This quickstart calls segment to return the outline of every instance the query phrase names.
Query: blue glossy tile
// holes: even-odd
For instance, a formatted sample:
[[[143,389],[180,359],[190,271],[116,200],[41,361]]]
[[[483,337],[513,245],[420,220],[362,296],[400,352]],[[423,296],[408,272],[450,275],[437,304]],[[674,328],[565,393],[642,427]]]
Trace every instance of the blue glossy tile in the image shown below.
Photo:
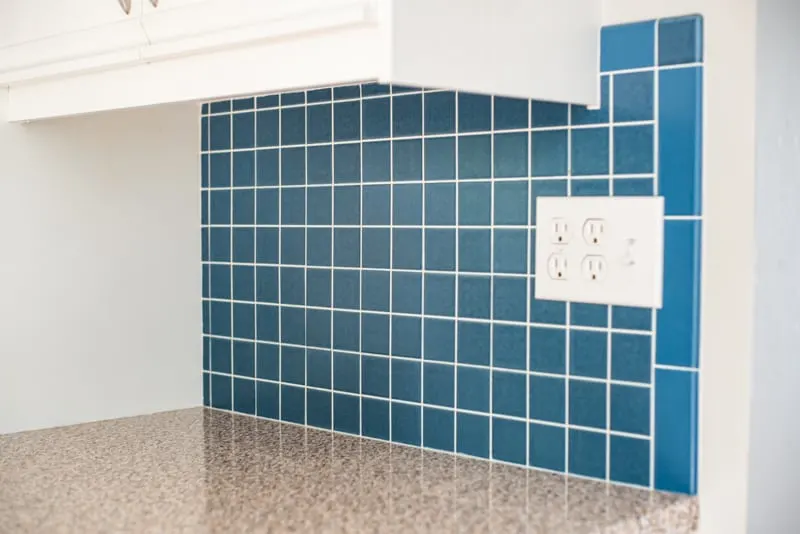
[[[203,406],[210,407],[211,405],[211,374],[203,372]]]
[[[577,380],[569,380],[569,424],[602,429],[606,429],[606,385],[602,383]]]
[[[306,190],[307,212],[307,223],[310,225],[330,225],[332,218],[332,187],[311,187]]]
[[[658,35],[659,46],[658,51],[658,65],[674,65],[688,63],[699,62],[703,60],[703,19],[699,14],[682,17],[661,19],[659,22]]]
[[[212,338],[210,344],[210,368],[213,372],[230,374],[232,362],[231,359],[231,341],[226,339]]]
[[[392,129],[392,135],[396,137],[421,135],[423,124],[422,115],[422,94],[412,94],[392,97],[393,114]]]
[[[391,102],[389,98],[385,98],[371,99],[362,101],[362,134],[364,139],[387,138],[391,136],[391,123],[390,119],[391,107]]]
[[[400,226],[413,226],[422,224],[422,188],[421,184],[400,184],[392,186],[393,192],[393,217],[392,224]]]
[[[530,424],[529,429],[530,434],[529,441],[529,464],[532,466],[553,471],[564,472],[565,468],[565,452],[566,446],[565,429],[561,427],[537,424]]]
[[[281,191],[281,223],[284,225],[305,225],[305,188],[283,188]]]
[[[279,360],[279,347],[276,345],[259,343],[256,347],[256,378],[278,381],[280,375]]]
[[[233,157],[232,182],[234,187],[250,187],[255,185],[256,155],[255,151],[248,151],[244,152],[237,152],[233,153]]]
[[[650,445],[649,441],[627,437],[617,436],[610,436],[610,467],[609,476],[612,481],[647,487],[650,485]]]
[[[334,293],[333,300],[333,304],[334,308],[343,309],[354,309],[356,310],[360,308],[360,275],[359,271],[353,270],[344,270],[334,269],[333,284]]]
[[[454,451],[454,412],[449,410],[442,410],[433,408],[425,407],[423,411],[423,440],[422,445],[425,447],[450,452]]]
[[[279,197],[280,199],[279,189],[275,188],[269,189],[259,189],[255,191],[256,224],[263,225],[277,225],[279,222]]]
[[[260,341],[279,341],[278,336],[278,326],[279,320],[277,307],[269,305],[260,305],[256,307],[256,323],[257,333],[256,338]]]
[[[464,413],[456,413],[456,451],[459,453],[484,458],[489,458],[489,427],[490,421],[488,417]]]
[[[297,228],[287,228],[285,227],[281,229],[281,243],[280,258],[282,264],[297,265],[305,265],[305,229],[301,227]],[[262,230],[258,229],[257,233]]]
[[[232,258],[233,262],[252,263],[255,261],[255,228],[234,228],[232,231]]]
[[[361,283],[362,295],[362,309],[367,310],[389,312],[389,293],[390,283],[389,272],[383,271],[361,271],[362,279]]]
[[[232,109],[235,111],[251,110],[255,108],[255,98],[251,97],[247,97],[249,98],[244,98],[233,100],[232,105]]]
[[[566,348],[566,335],[564,329],[533,327],[530,330],[530,370],[534,371],[561,374],[565,374]]]
[[[280,96],[280,100],[281,106],[288,106],[300,104],[305,104],[305,91],[296,91],[292,92],[282,93]]]
[[[231,146],[231,115],[210,116],[209,131],[209,146],[210,150],[229,150]]]
[[[267,150],[260,150],[256,152],[255,159],[256,185],[261,186],[277,186],[279,183],[279,168],[280,164],[279,157],[279,150],[275,149],[269,149]]]
[[[526,464],[526,436],[527,430],[525,422],[496,418],[492,418],[492,458],[499,460],[524,465]]]
[[[449,226],[455,225],[456,215],[456,205],[455,201],[456,191],[455,183],[432,183],[425,185],[425,224],[429,226],[438,226],[442,225]]]
[[[516,133],[494,134],[494,152],[493,156],[494,168],[494,178],[500,178],[525,177],[528,175],[528,153],[529,141],[527,132]]]
[[[447,274],[425,274],[425,315],[454,316],[455,308],[455,276]]]
[[[231,293],[231,268],[227,265],[216,265],[209,265],[210,290],[209,288],[211,298],[226,299],[230,299]]]
[[[389,358],[369,356],[363,356],[361,369],[362,375],[362,394],[388,398],[389,396]]]
[[[473,183],[458,183],[458,221],[460,226],[487,226],[491,224],[491,184],[487,182]]]
[[[388,402],[374,399],[364,398],[362,401],[362,432],[364,436],[385,440],[390,440],[390,410]]]
[[[656,351],[657,363],[669,365],[695,367],[699,365],[700,296],[701,226],[700,221],[666,221],[665,227],[664,291],[663,306],[657,313],[657,326],[658,331]]]
[[[392,311],[398,313],[420,314],[422,309],[422,277],[421,273],[398,272],[392,272]]]
[[[360,119],[360,102],[343,102],[334,104],[334,116],[333,120],[334,128],[334,140],[339,141],[356,140],[360,138],[360,130],[361,126]]]
[[[307,422],[309,426],[325,429],[331,429],[331,410],[332,396],[330,392],[309,389],[306,393],[307,395]]]
[[[480,276],[459,276],[458,281],[458,313],[459,317],[489,319],[491,315],[491,278]]]
[[[361,94],[361,87],[358,85],[347,85],[345,86],[337,86],[333,88],[333,92],[334,100],[340,100],[360,98]]]
[[[211,403],[212,407],[225,410],[232,410],[232,379],[230,376],[216,375],[211,375]]]
[[[359,225],[361,222],[361,188],[358,186],[338,186],[334,188],[334,225]]]
[[[307,382],[308,386],[319,388],[330,389],[332,384],[331,371],[331,352],[327,350],[321,350],[309,349],[307,352]]]
[[[459,247],[458,254],[458,262],[459,270],[463,272],[489,272],[491,266],[490,262],[491,256],[491,230],[465,230],[459,229],[458,234]]]
[[[425,94],[424,99],[424,130],[425,134],[434,134],[451,133],[455,131],[455,93],[451,92],[437,92]]]
[[[528,187],[528,181],[519,181],[495,182],[494,187],[494,225],[527,225],[528,221],[528,200],[529,196]]]
[[[391,241],[390,236],[390,229],[386,228],[364,228],[362,232],[363,242],[362,261],[363,267],[370,268],[388,268],[390,265]]]
[[[458,179],[490,178],[492,171],[492,164],[491,135],[473,135],[471,136],[459,136],[458,141]]]
[[[333,233],[334,237],[334,265],[338,267],[358,267],[360,263],[360,230],[357,228],[335,228]]]
[[[424,318],[424,359],[428,360],[445,361],[451,362],[454,361],[455,349],[455,322],[451,320],[445,320]]]
[[[206,371],[210,370],[211,340],[208,336],[203,336],[203,370]]]
[[[530,314],[531,322],[537,323],[554,324],[565,324],[566,320],[566,303],[561,301],[555,301],[543,300],[534,298],[535,284],[531,283]]]
[[[430,363],[424,363],[424,403],[442,406],[453,407],[455,399],[454,395],[455,369],[452,365],[445,365]]]
[[[256,145],[259,147],[271,147],[278,146],[280,134],[279,127],[279,114],[278,110],[269,110],[267,111],[259,111],[256,115]]]
[[[655,473],[654,486],[658,490],[692,494],[696,494],[697,488],[698,374],[694,372],[657,369],[656,375],[655,418]]]
[[[492,390],[492,409],[493,413],[523,418],[526,417],[527,402],[526,398],[527,384],[527,378],[525,374],[499,371],[494,371],[492,374],[493,385]]]
[[[609,129],[604,127],[573,130],[571,131],[572,172],[573,176],[592,175],[605,175],[609,173]]]
[[[334,311],[333,316],[333,344],[335,349],[341,350],[358,351],[360,343],[360,318],[359,313],[339,311]]]
[[[566,415],[565,412],[565,400],[566,396],[565,379],[559,378],[540,376],[530,376],[530,393],[529,402],[530,418],[537,420],[558,423],[564,423]]]
[[[332,259],[332,232],[330,228],[307,228],[307,263],[311,266],[330,266]]]
[[[494,96],[494,130],[519,129],[523,129],[528,127],[529,115],[529,101],[525,99],[502,97]]]
[[[654,193],[654,184],[652,178],[632,178],[628,179],[613,180],[613,196],[652,196]]]
[[[305,175],[306,151],[305,147],[293,147],[291,148],[285,148],[281,150],[281,162],[280,177],[281,185],[301,185],[305,183]]]
[[[400,359],[392,359],[391,364],[391,394],[393,399],[403,400],[413,402],[420,402],[421,396],[421,363],[419,362]]]
[[[308,146],[307,153],[307,178],[308,184],[331,184],[333,175],[332,152],[333,149],[331,145]]]
[[[610,104],[609,100],[610,90],[610,82],[608,76],[601,76],[600,88],[601,94],[600,107],[596,109],[590,109],[586,106],[580,105],[571,105],[571,125],[579,125],[603,124],[609,122],[609,116]]]
[[[439,180],[451,180],[455,178],[455,164],[456,160],[455,137],[446,137],[442,138],[424,138],[424,145],[425,150],[424,159],[424,169],[425,179],[430,181]]]
[[[516,278],[495,277],[493,280],[493,319],[498,320],[523,322],[526,320],[527,308],[527,280],[523,278]]]
[[[334,145],[334,170],[333,168],[334,183],[340,184],[343,183],[357,183],[361,181],[361,149],[360,144],[340,144]]]
[[[526,274],[528,265],[528,238],[526,230],[499,230],[494,230],[494,273],[507,273]]]
[[[569,473],[601,479],[605,478],[606,474],[606,438],[604,434],[588,431],[569,429]]]
[[[301,345],[305,343],[305,310],[298,308],[294,308],[282,307],[280,315],[281,323],[281,342],[288,343],[297,345]]]
[[[306,339],[305,344],[309,347],[315,347],[330,348],[331,344],[331,312],[328,310],[308,309],[306,312]]]
[[[363,97],[373,96],[388,95],[391,91],[390,86],[386,84],[374,83],[369,83],[361,85],[361,93]]]
[[[306,283],[307,305],[311,306],[328,307],[331,305],[331,285],[332,281],[331,270],[327,269],[308,269],[306,273]]]
[[[392,316],[391,320],[392,324],[392,341],[391,346],[392,355],[413,358],[421,358],[422,337],[421,328],[421,319],[417,317]]]
[[[567,126],[569,115],[569,106],[565,104],[546,101],[537,101],[535,100],[531,102],[531,124],[533,128],[540,127]]]
[[[651,392],[650,388],[612,384],[611,388],[610,401],[610,426],[612,430],[634,434],[650,435],[650,406]]]
[[[458,346],[457,361],[460,363],[489,366],[490,360],[490,352],[491,348],[490,335],[490,325],[485,323],[480,323],[463,321],[459,321],[457,327]]]
[[[611,325],[613,328],[648,331],[652,329],[652,310],[647,308],[630,307],[622,306],[612,306],[612,312]]]
[[[619,126],[614,128],[614,174],[649,174],[653,172],[654,164],[654,139],[653,126],[647,125],[643,126]]]
[[[255,308],[253,304],[248,304],[234,303],[232,307],[233,319],[233,336],[238,338],[247,339],[251,339],[255,338]]]
[[[526,350],[527,334],[526,330],[524,326],[518,326],[498,324],[494,324],[492,341],[493,345],[493,366],[496,368],[505,368],[510,369],[525,370],[527,366]]]
[[[301,107],[295,108],[286,108],[281,110],[281,145],[300,145],[306,143],[305,126],[305,108]]]
[[[309,90],[306,95],[306,100],[309,104],[317,102],[321,102],[330,101],[332,98],[332,88],[323,88],[321,89]]]
[[[390,185],[366,185],[362,187],[362,224],[366,226],[373,225],[390,225],[391,217]]]
[[[392,229],[392,267],[398,269],[410,269],[419,270],[422,266],[422,231],[419,229]]]
[[[226,225],[230,224],[231,218],[231,192],[228,190],[216,190],[210,192],[209,220],[212,225]]]
[[[211,228],[209,231],[209,256],[211,261],[226,262],[230,260],[231,246],[231,229],[227,227],[220,228]]]
[[[307,131],[307,137],[308,143],[314,143],[331,142],[332,138],[332,106],[328,104],[308,106],[306,109]]]
[[[305,384],[305,349],[293,347],[281,347],[281,381],[301,385]]]
[[[333,428],[338,432],[343,432],[353,434],[360,434],[360,401],[358,396],[338,394],[333,394],[334,406],[334,413]]]
[[[487,131],[491,130],[492,104],[491,96],[472,93],[459,92],[457,97],[458,99],[458,131],[461,132]]]
[[[428,270],[455,271],[456,249],[455,245],[456,239],[455,229],[429,229],[425,228],[425,268]]]
[[[530,204],[531,214],[531,221],[536,222],[536,198],[540,196],[567,196],[567,180],[533,180],[531,183],[531,200]]]
[[[337,391],[341,391],[353,393],[359,393],[360,385],[360,358],[357,354],[353,354],[338,352],[334,352],[333,357],[333,389]]]
[[[281,385],[280,390],[280,416],[281,420],[299,424],[305,424],[305,390],[304,388],[285,385]]]
[[[655,21],[648,21],[644,22],[609,26],[601,28],[601,70],[604,72],[616,70],[639,68],[653,66],[655,62]]]
[[[654,116],[654,74],[651,70],[646,72],[637,72],[614,75],[614,91],[613,114],[615,123],[652,120]]]
[[[205,152],[205,151],[209,150],[209,127],[210,119],[206,116],[201,117],[201,151]],[[203,187],[207,186],[207,182],[203,182]],[[203,160],[208,159],[204,157]]]
[[[421,445],[421,407],[400,403],[393,402],[391,406],[391,421],[392,441],[417,446]]]
[[[203,300],[201,304],[202,310],[202,325],[204,334],[208,334],[212,333],[211,322],[211,303],[207,300]]]
[[[233,129],[233,149],[240,149],[253,148],[255,145],[255,113],[240,113],[232,115]]]
[[[610,181],[607,179],[573,179],[571,182],[571,196],[608,196],[610,193]]]
[[[364,313],[361,317],[362,339],[362,344],[361,351],[368,353],[389,355],[389,315]]]
[[[598,378],[606,378],[608,373],[608,356],[607,349],[608,333],[602,332],[570,330],[570,375]]]
[[[418,181],[422,179],[423,160],[422,149],[422,141],[419,139],[392,141],[393,157],[393,163],[392,172],[394,181]]]
[[[702,69],[696,67],[666,70],[659,74],[659,193],[665,197],[665,215],[695,215],[701,213],[702,201],[702,96],[703,86]]]
[[[612,337],[612,356],[611,379],[632,382],[651,383],[651,336],[614,333]]]
[[[257,408],[257,416],[272,419],[279,419],[279,385],[274,383],[258,382],[256,384]]]
[[[391,166],[391,144],[388,140],[378,142],[369,142],[363,144],[363,182],[386,182],[390,180],[392,171]]]

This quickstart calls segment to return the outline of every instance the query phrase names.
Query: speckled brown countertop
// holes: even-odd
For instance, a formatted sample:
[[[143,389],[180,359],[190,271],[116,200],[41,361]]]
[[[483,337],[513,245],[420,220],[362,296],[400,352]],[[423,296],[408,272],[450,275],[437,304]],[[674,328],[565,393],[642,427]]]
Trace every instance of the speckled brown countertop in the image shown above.
[[[598,533],[689,533],[698,518],[695,499],[614,486],[384,443],[198,408],[56,429],[0,436],[0,533],[91,533],[124,532],[146,533],[285,532],[455,532]]]

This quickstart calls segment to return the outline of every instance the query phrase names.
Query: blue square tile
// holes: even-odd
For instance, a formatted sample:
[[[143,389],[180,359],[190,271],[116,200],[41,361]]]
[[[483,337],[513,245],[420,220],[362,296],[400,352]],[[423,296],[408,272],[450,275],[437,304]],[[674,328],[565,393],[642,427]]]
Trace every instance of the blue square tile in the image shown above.
[[[205,152],[205,151],[209,150],[209,125],[210,119],[206,116],[201,117],[201,151]],[[207,182],[204,182],[203,187],[207,186]]]
[[[331,376],[331,352],[327,350],[317,350],[309,349],[307,352],[307,380],[308,386],[327,389],[331,388],[332,381]]]
[[[563,176],[567,175],[568,147],[567,130],[548,130],[550,131],[533,132],[531,135],[531,175],[535,177],[552,176]]]
[[[227,150],[231,148],[231,115],[210,116],[209,131],[209,146],[211,150]]]
[[[424,363],[424,403],[442,406],[454,407],[454,398],[455,368],[451,365],[444,365],[432,363]]]
[[[564,374],[565,370],[566,353],[566,335],[563,329],[532,327],[530,331],[530,370],[535,371],[560,374]]]
[[[390,186],[386,185],[366,185],[362,187],[362,222],[364,226],[377,225],[389,225],[391,221],[391,207]]]
[[[228,337],[231,335],[231,304],[228,302],[210,302],[210,328],[208,333],[219,336]]]
[[[361,107],[359,102],[355,101],[353,102],[343,102],[334,104],[334,117],[333,121],[334,127],[334,141],[340,141],[355,140],[360,139],[360,128],[361,130],[360,117]]]
[[[459,270],[463,272],[489,272],[491,266],[490,262],[491,256],[491,230],[458,230],[459,249],[458,254]]]
[[[281,413],[280,416],[281,420],[299,424],[305,424],[305,390],[304,388],[285,385],[281,385],[280,390],[280,408]]]
[[[368,437],[385,440],[390,440],[390,410],[388,402],[374,399],[364,398],[362,401],[362,431],[363,435]]]
[[[211,340],[208,336],[203,336],[203,370],[206,371],[210,370]]]
[[[293,347],[281,347],[281,381],[302,385],[305,383],[305,349]]]
[[[387,138],[391,136],[391,123],[390,119],[391,105],[390,99],[388,98],[367,99],[362,101],[362,122],[363,120],[362,133],[364,139]]]
[[[280,376],[279,360],[280,362],[278,345],[258,343],[256,346],[256,378],[278,381]]]
[[[697,14],[683,17],[660,19],[658,33],[658,65],[673,65],[697,62],[703,61],[703,18]]]
[[[569,429],[569,473],[574,474],[603,479],[606,475],[606,438],[604,434],[588,431]]]
[[[523,129],[528,127],[529,115],[529,100],[523,99],[502,97],[494,96],[494,130],[519,129]]]
[[[620,436],[610,436],[610,469],[609,476],[612,481],[648,487],[650,483],[650,441]]]
[[[608,333],[602,332],[575,330],[570,330],[570,375],[598,378],[606,378],[608,373],[608,358],[607,349]]]
[[[281,150],[281,158],[280,179],[281,185],[304,185],[306,180],[305,175],[306,151],[305,147],[294,147],[292,148],[285,148]]]
[[[259,111],[256,115],[256,143],[258,147],[271,147],[279,145],[279,112],[276,110],[270,110],[268,111]]]
[[[328,310],[306,309],[306,338],[305,345],[312,347],[330,348],[331,344],[331,312]]]
[[[455,260],[456,256],[455,245],[456,239],[455,230],[449,229],[429,229],[425,228],[425,269],[429,270],[450,271],[455,271]]]
[[[233,173],[232,171],[233,186],[238,187],[250,187],[255,185],[255,151],[247,151],[245,152],[237,152],[233,153]]]
[[[211,407],[211,377],[210,373],[203,372],[203,406],[207,407]],[[203,149],[206,150],[205,146]]]
[[[527,378],[525,374],[499,371],[494,371],[492,377],[493,382],[492,393],[492,413],[518,417],[526,417],[527,403]]]
[[[608,306],[604,305],[579,303],[570,303],[570,320],[571,324],[586,326],[604,327],[608,326]]]
[[[458,219],[459,225],[468,226],[487,226],[491,224],[491,183],[487,182],[471,183],[467,182],[458,184]]]
[[[592,175],[605,175],[609,173],[609,128],[602,127],[600,128],[592,128],[572,130],[572,172],[573,176]]]
[[[230,224],[231,218],[231,192],[228,190],[218,190],[210,192],[209,220],[211,224],[222,225]]]
[[[398,272],[392,272],[392,311],[398,313],[420,314],[422,306],[422,277],[421,273]]]
[[[309,225],[330,225],[332,218],[332,191],[331,187],[309,187],[307,190],[307,221]]]
[[[386,95],[391,92],[391,88],[388,84],[374,83],[369,83],[365,84],[362,84],[361,93],[364,97]]]
[[[331,429],[331,410],[332,396],[330,392],[309,389],[307,392],[307,423],[310,426],[326,429]]]
[[[391,408],[391,417],[392,441],[417,446],[421,445],[421,407],[399,403],[392,403]]]
[[[655,464],[654,487],[659,490],[691,494],[697,494],[697,443],[698,421],[698,376],[697,372],[657,369],[656,374],[655,419]]]
[[[602,383],[577,380],[569,380],[569,423],[573,425],[602,429],[606,429],[606,385]]]
[[[255,339],[255,308],[253,304],[249,304],[233,303],[233,336],[238,338],[247,339]]]
[[[701,223],[697,221],[667,221],[665,225],[664,294],[663,308],[657,314],[658,332],[656,354],[658,363],[670,365],[696,367],[699,363],[699,336],[700,326],[699,319],[701,243]]]
[[[232,104],[232,108],[234,111],[251,110],[255,108],[255,97],[250,97],[248,98],[242,98],[233,100]]]
[[[395,399],[413,402],[420,402],[421,396],[421,366],[420,362],[397,359],[391,359],[391,382],[392,398]]]
[[[232,409],[232,376],[215,375],[211,375],[211,406],[218,409],[228,410]]]
[[[355,309],[360,309],[360,272],[356,270],[342,270],[338,269],[334,271],[334,277],[333,287],[334,291],[333,304],[334,308]]]
[[[332,106],[328,104],[308,106],[306,109],[307,121],[307,129],[308,143],[313,143],[330,142],[332,139]]]
[[[493,316],[494,320],[515,321],[522,322],[526,321],[527,307],[527,280],[524,278],[513,278],[495,277],[493,291]]]
[[[259,341],[279,341],[278,336],[278,325],[279,321],[278,314],[278,307],[270,305],[260,305],[256,307],[256,324],[257,332],[256,339]]]
[[[256,185],[261,186],[275,186],[279,185],[280,171],[279,150],[275,149],[270,149],[266,150],[257,150],[255,158]]]
[[[409,139],[409,140],[392,141],[393,157],[393,167],[392,169],[394,181],[418,181],[422,179],[423,160],[421,139]]]
[[[612,327],[622,329],[649,331],[652,327],[652,310],[648,308],[644,308],[620,306],[612,306]]]
[[[390,359],[383,357],[363,356],[361,369],[362,375],[362,394],[388,398],[389,394],[389,365]]]
[[[398,269],[412,269],[419,270],[422,266],[422,231],[419,229],[392,229],[392,267]]]
[[[456,213],[456,205],[455,201],[456,191],[454,183],[433,183],[425,185],[425,224],[429,226],[438,226],[442,225],[449,226],[455,225]]]
[[[614,93],[613,114],[615,123],[634,121],[645,121],[654,119],[654,72],[636,72],[634,73],[619,74],[614,76]]]
[[[459,136],[458,141],[458,179],[490,178],[492,171],[492,160],[491,135],[472,135],[470,136]]]
[[[281,223],[284,225],[305,225],[305,188],[282,188],[281,193]]]
[[[455,164],[456,160],[455,137],[446,137],[442,138],[425,138],[424,141],[425,152],[424,157],[424,167],[425,179],[430,181],[439,180],[451,180],[455,178]]]
[[[338,267],[359,267],[360,263],[360,230],[357,228],[334,228],[334,265]]]
[[[528,187],[528,181],[520,181],[494,182],[494,225],[528,225],[528,200],[529,196]]]
[[[282,93],[280,96],[280,102],[281,106],[290,106],[305,103],[305,91],[295,91],[293,92]]]
[[[230,260],[231,248],[231,229],[228,227],[212,228],[209,231],[209,256],[211,261],[226,262]],[[277,238],[276,236],[275,247],[277,247]],[[277,252],[275,256],[277,259]]]
[[[210,320],[211,316],[211,303],[207,300],[203,300],[201,305],[202,307],[202,325],[204,334],[208,334],[212,333],[211,322]]]
[[[561,427],[537,424],[531,424],[529,427],[530,434],[529,441],[529,462],[531,466],[558,472],[564,472],[565,468],[565,452],[566,446],[565,429]]]
[[[338,394],[334,394],[334,419],[333,423],[334,429],[338,432],[343,432],[353,434],[360,434],[360,400],[357,396]]]
[[[451,320],[445,320],[424,318],[424,359],[429,360],[453,362],[455,353],[455,322]]]
[[[494,271],[497,273],[509,273],[526,274],[528,265],[528,236],[526,230],[494,230]]]
[[[492,421],[492,438],[493,442],[492,451],[493,458],[499,460],[524,465],[526,464],[526,435],[527,431],[525,422],[494,418]]]
[[[639,68],[653,66],[655,62],[655,20],[637,23],[606,26],[601,29],[601,70],[604,72],[616,70]]]
[[[424,94],[424,130],[425,134],[434,134],[453,133],[455,129],[455,93],[451,92],[436,92]]]
[[[332,257],[332,232],[330,228],[307,228],[307,264],[313,266],[330,266]]]
[[[231,359],[231,341],[227,339],[212,338],[210,342],[210,370],[219,373],[230,374],[232,362]]]
[[[451,452],[454,450],[454,412],[449,410],[443,410],[426,407],[423,410],[423,447]]]
[[[565,324],[566,320],[566,303],[559,301],[553,301],[537,299],[534,296],[535,289],[533,284],[531,284],[530,313],[530,320],[535,323],[554,324]]]
[[[489,458],[489,418],[484,416],[475,415],[466,413],[457,413],[456,418],[456,434],[457,438],[456,449],[458,453],[484,458]]]
[[[479,94],[460,92],[458,95],[458,132],[491,131],[492,102],[491,96]]]
[[[338,144],[334,146],[334,182],[338,184],[343,183],[357,183],[361,181],[361,147],[357,142],[352,144]]]
[[[455,308],[455,276],[448,274],[425,274],[425,315],[449,316],[448,317],[454,316]]]
[[[370,268],[389,268],[390,264],[391,241],[390,236],[390,229],[386,228],[364,228],[362,232],[363,238],[363,267]]]
[[[654,184],[652,178],[626,178],[628,179],[615,180],[613,184],[613,196],[652,196],[654,193]]]
[[[650,435],[650,406],[651,392],[650,388],[619,385],[615,384],[611,386],[610,409],[610,425],[612,430],[635,434]]]
[[[528,151],[529,143],[527,132],[522,133],[494,134],[494,177],[499,178],[526,177],[528,174]]]
[[[351,354],[338,352],[334,352],[333,357],[333,386],[334,390],[355,393],[359,393],[360,385],[360,357],[356,354]]]
[[[413,358],[421,358],[421,353],[422,338],[421,329],[421,319],[418,317],[392,316],[391,320],[392,326],[392,355]]]
[[[201,225],[205,226],[209,224],[209,191],[203,190],[201,193]]]
[[[602,76],[600,84],[600,107],[596,109],[590,109],[586,106],[580,105],[571,105],[571,125],[584,125],[609,123],[609,114],[610,104],[609,100],[610,94],[610,80],[609,76]]]
[[[540,196],[567,196],[567,180],[533,180],[531,183],[531,201],[530,205],[531,213],[531,220],[535,222],[536,220],[536,199]]]
[[[530,376],[530,388],[529,407],[531,419],[556,423],[565,423],[565,407],[566,391],[564,379],[544,376]]]
[[[389,330],[389,316],[382,314],[375,314],[365,313],[361,315],[362,345],[361,350],[366,353],[389,355],[389,341],[390,337]]]
[[[331,270],[327,269],[308,269],[306,274],[307,296],[307,306],[329,307],[331,303]]]
[[[335,349],[341,350],[358,351],[360,343],[360,318],[359,313],[339,311],[334,311],[333,326],[333,344]]]
[[[256,224],[263,225],[277,225],[279,222],[279,189],[275,188],[269,189],[259,189],[255,191],[256,215]]]
[[[361,89],[359,85],[348,85],[346,86],[337,86],[333,88],[333,94],[335,100],[351,99],[355,99],[360,97],[361,93]]]
[[[386,182],[390,181],[392,172],[391,165],[391,144],[388,140],[378,142],[368,142],[363,144],[363,178],[364,182]]]
[[[332,149],[332,145],[317,145],[307,147],[307,180],[309,184],[330,184],[332,181],[333,170]]]
[[[571,196],[608,196],[610,193],[610,181],[607,179],[573,179],[571,182]]]
[[[537,101],[535,100],[531,102],[531,125],[534,127],[544,127],[567,126],[569,117],[569,106],[565,104],[547,101]]]
[[[362,291],[362,308],[365,310],[389,312],[389,293],[390,283],[389,272],[383,271],[365,271],[361,271],[362,277],[361,285]]]
[[[490,371],[485,369],[457,366],[457,407],[460,409],[484,412],[488,412],[490,404]]]
[[[281,229],[281,264],[305,265],[305,228],[284,228]],[[260,232],[261,228],[256,231]]]
[[[493,339],[493,366],[496,368],[501,368],[525,370],[527,366],[526,349],[526,329],[522,326],[518,326],[498,324],[494,324]]]
[[[489,319],[491,315],[491,278],[480,276],[459,276],[458,281],[458,313],[460,317]]]
[[[256,384],[257,408],[257,415],[264,418],[279,419],[279,385],[274,383],[258,382]]]
[[[230,299],[231,295],[231,267],[227,265],[209,265],[209,278],[210,282],[209,291],[211,298],[226,299]]]
[[[614,333],[612,337],[612,357],[611,378],[617,380],[646,383],[651,382],[651,336]]]
[[[654,147],[653,126],[620,126],[614,128],[614,174],[648,174],[653,172]]]
[[[282,307],[280,315],[281,319],[281,342],[299,345],[305,344],[306,333],[305,310],[301,308],[296,308]]]
[[[411,136],[420,135],[422,132],[422,94],[413,94],[411,95],[396,96],[392,98],[393,112],[393,116],[392,133],[394,137]]]
[[[361,221],[361,190],[360,186],[338,186],[334,188],[334,225],[360,225]]]
[[[393,219],[392,223],[397,226],[410,226],[422,224],[422,188],[421,184],[401,184],[392,186],[393,192]]]
[[[201,260],[204,262],[210,261],[209,241],[210,241],[210,228],[201,228]],[[252,262],[254,248],[253,243],[254,229],[245,229],[251,231],[250,250],[249,260],[240,260],[244,262]],[[234,257],[236,257],[237,250],[234,244]]]
[[[281,110],[281,145],[300,145],[306,143],[305,132],[305,108],[300,107],[294,108],[285,108]]]
[[[233,149],[240,149],[253,148],[255,145],[255,113],[239,113],[232,116],[233,126]]]
[[[490,325],[486,323],[459,321],[457,334],[458,338],[458,345],[457,362],[475,365],[483,365],[488,366],[490,362],[490,352],[491,348],[490,337]]]

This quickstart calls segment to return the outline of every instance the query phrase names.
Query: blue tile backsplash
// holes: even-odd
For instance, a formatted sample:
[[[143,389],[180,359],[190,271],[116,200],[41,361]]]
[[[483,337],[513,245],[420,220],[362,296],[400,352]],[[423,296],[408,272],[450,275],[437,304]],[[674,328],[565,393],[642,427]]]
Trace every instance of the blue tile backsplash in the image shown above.
[[[702,210],[702,18],[689,16],[603,28],[601,43],[601,108],[410,87],[361,84],[215,102],[202,106],[203,353],[205,406],[406,444],[673,492],[696,493],[700,265]],[[537,196],[664,195],[666,199],[664,305],[662,310],[544,301],[534,299],[535,200]]]

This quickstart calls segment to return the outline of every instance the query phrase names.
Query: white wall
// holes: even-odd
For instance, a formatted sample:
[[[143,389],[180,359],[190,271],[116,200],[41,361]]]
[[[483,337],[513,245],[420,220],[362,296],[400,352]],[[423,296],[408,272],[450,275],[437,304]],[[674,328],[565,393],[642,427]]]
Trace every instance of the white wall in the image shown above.
[[[701,308],[699,473],[700,529],[703,534],[736,534],[745,532],[747,521],[747,481],[753,318],[753,297],[755,242],[754,228],[755,104],[755,48],[756,0],[604,0],[603,24],[608,24],[695,13],[705,15],[705,28],[704,181],[704,211]],[[744,258],[740,263],[731,258]]]
[[[749,504],[748,529],[753,534],[800,532],[800,516],[797,509],[797,500],[800,490],[800,427],[797,418],[797,408],[800,404],[800,355],[798,348],[800,333],[797,311],[800,300],[800,249],[796,248],[800,223],[800,132],[800,33],[796,30],[800,24],[800,4],[795,0],[758,0],[758,17],[756,127],[757,143],[755,196],[757,249],[756,262],[755,332],[752,377],[752,414],[750,441]]]
[[[7,92],[0,88],[0,433],[90,421],[201,405],[201,345],[199,195],[198,177],[199,111],[196,105],[154,108],[21,125],[5,123]]]

